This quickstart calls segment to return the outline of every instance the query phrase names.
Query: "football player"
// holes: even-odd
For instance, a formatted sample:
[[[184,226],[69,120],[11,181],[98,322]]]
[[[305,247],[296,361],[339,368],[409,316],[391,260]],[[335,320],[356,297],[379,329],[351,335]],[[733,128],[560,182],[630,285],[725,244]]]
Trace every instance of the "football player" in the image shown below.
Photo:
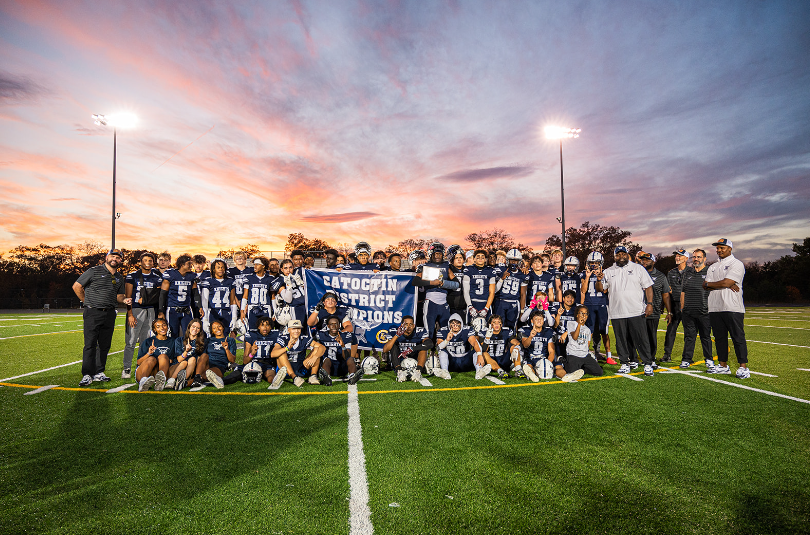
[[[385,252],[381,250],[379,250],[373,253],[373,261],[377,266],[378,271],[386,271],[389,269],[386,265],[387,256]]]
[[[320,343],[314,340],[309,333],[304,331],[300,320],[291,320],[287,326],[287,332],[279,335],[271,354],[273,358],[277,358],[280,368],[284,367],[285,373],[293,375],[293,382],[296,387],[300,387],[306,382],[304,378],[309,377],[309,383],[315,385],[320,384],[316,376],[319,368],[321,358],[325,351],[325,347]],[[311,349],[308,357],[307,349]]]
[[[270,258],[268,261],[268,266],[267,270],[270,275],[274,277],[280,276],[280,264],[278,259],[274,258]]]
[[[577,380],[587,373],[594,376],[604,376],[604,371],[593,356],[588,353],[588,349],[591,336],[590,331],[586,325],[588,312],[588,307],[581,305],[576,308],[576,320],[566,320],[564,329],[560,335],[560,341],[565,342],[567,354],[555,367],[555,375],[566,383]]]
[[[536,295],[537,291],[542,291],[548,296],[550,301],[553,301],[554,286],[555,278],[547,269],[550,257],[546,254],[532,256],[531,263],[531,270],[524,282],[521,283],[521,310],[525,307],[527,296]]]
[[[193,382],[192,387],[200,387],[202,383],[201,375],[196,374],[196,368],[197,360],[205,351],[207,344],[206,337],[200,321],[195,319],[189,323],[183,336],[175,339],[175,356],[176,360],[179,365],[171,374],[175,381],[174,386],[175,390],[182,390],[185,386],[188,377],[193,377]]]
[[[447,248],[447,259],[450,263],[449,268],[453,273],[457,280],[461,280],[463,275],[464,265],[466,259],[465,252],[458,244],[453,244]],[[466,304],[463,290],[460,288],[453,290],[448,290],[447,299],[450,311],[450,315],[454,314],[458,314],[462,317],[466,316]]]
[[[132,299],[132,304],[127,306],[125,329],[125,339],[126,343],[123,355],[123,364],[122,379],[129,379],[131,375],[131,366],[135,351],[143,340],[149,336],[151,323],[156,317],[156,306],[140,304],[141,290],[145,288],[158,288],[161,284],[161,273],[154,268],[155,262],[154,253],[146,252],[140,256],[140,268],[125,277],[125,296]]]
[[[325,322],[327,318],[334,316],[339,318],[342,328],[346,332],[353,332],[353,327],[349,317],[349,312],[347,307],[339,303],[339,297],[333,290],[327,290],[324,294],[319,303],[313,307],[307,320],[307,325],[318,331],[322,330],[326,328]]]
[[[227,265],[223,259],[215,259],[211,266],[212,276],[201,282],[202,301],[205,312],[204,326],[206,331],[210,333],[210,324],[214,321],[220,321],[229,333],[235,329],[238,317],[237,313],[236,284],[235,280],[227,276]]]
[[[506,255],[507,264],[503,267],[496,286],[498,293],[498,304],[495,312],[501,319],[503,325],[511,330],[515,330],[520,310],[521,288],[529,276],[521,271],[522,261],[522,255],[518,249],[511,249]]]
[[[582,280],[578,272],[580,263],[576,257],[570,256],[565,261],[563,268],[556,271],[555,276],[555,296],[562,299],[563,293],[570,290],[575,292],[576,297],[575,301],[578,305],[581,301],[580,288]]]
[[[402,361],[406,358],[414,358],[417,362],[417,370],[411,374],[411,379],[415,382],[419,382],[425,372],[425,363],[427,359],[427,353],[434,345],[427,331],[421,327],[416,327],[413,316],[405,315],[399,327],[392,327],[389,331],[389,336],[383,348],[383,352],[389,354],[391,359],[391,366],[397,371],[397,382],[404,382],[407,378],[406,371],[402,369]]]
[[[449,371],[458,372],[476,371],[476,379],[480,379],[491,372],[491,366],[485,362],[480,344],[474,332],[469,328],[464,326],[460,316],[455,314],[450,317],[448,326],[440,329],[437,334],[437,344],[440,369],[434,369],[434,373],[438,378],[451,379]]]
[[[159,318],[152,322],[152,331],[156,334],[142,341],[136,363],[136,379],[139,385],[139,391],[146,391],[154,386],[155,390],[162,391],[166,383],[170,365],[175,356],[175,341],[168,337],[168,324],[165,319]]]
[[[346,270],[359,271],[373,271],[376,273],[380,271],[379,266],[371,261],[370,263],[371,255],[371,246],[366,242],[359,242],[355,247],[355,253],[357,260],[355,263],[351,263],[343,268]]]
[[[466,267],[463,272],[464,277],[462,283],[465,301],[467,306],[467,320],[470,324],[477,316],[488,320],[495,295],[497,286],[495,269],[487,264],[487,252],[481,248],[474,252],[474,265]]]
[[[577,294],[572,290],[566,290],[563,295],[562,301],[559,305],[550,307],[551,314],[554,319],[554,327],[558,333],[558,339],[556,343],[556,352],[559,357],[563,357],[567,354],[565,349],[566,345],[561,336],[566,330],[569,321],[576,321],[576,309],[575,302]]]
[[[290,258],[294,267],[294,271],[297,272],[303,268],[304,268],[304,260],[305,256],[303,251],[299,249],[291,251]]]
[[[514,369],[518,376],[523,376],[520,366],[520,360],[513,350],[517,347],[518,342],[514,337],[514,332],[509,327],[504,327],[502,317],[494,313],[490,319],[489,327],[485,334],[482,346],[482,350],[485,362],[497,373],[500,379],[509,378],[508,371]]]
[[[303,264],[306,269],[311,269],[314,267],[315,259],[313,254],[309,253],[307,253],[304,258],[304,264]]]
[[[337,257],[337,262],[334,268],[339,270],[346,266],[346,259],[345,255],[341,254],[340,253]]]
[[[197,278],[198,285],[204,280],[211,276],[210,270],[206,269],[207,260],[205,256],[201,254],[193,255],[193,261],[194,271]]]
[[[158,318],[166,319],[172,336],[180,336],[185,330],[188,324],[193,318],[192,307],[196,307],[200,299],[197,287],[196,275],[193,269],[192,256],[185,254],[177,258],[175,269],[169,269],[163,274],[158,309]]]
[[[529,317],[530,325],[526,326],[519,330],[519,339],[523,353],[523,373],[533,382],[540,382],[537,373],[541,373],[542,360],[547,359],[553,367],[555,363],[556,355],[553,341],[554,337],[554,330],[546,320],[545,314],[539,310],[534,310]]]
[[[166,250],[158,255],[157,264],[157,269],[161,276],[168,270],[171,269],[171,262],[172,256]]]
[[[256,332],[252,332],[245,337],[245,344],[243,361],[246,366],[250,362],[257,362],[261,368],[262,377],[271,385],[268,389],[279,387],[286,376],[286,368],[282,373],[277,373],[277,361],[271,355],[279,335],[278,331],[272,330],[272,327],[270,318],[264,317],[258,320],[258,327]]]
[[[559,272],[563,270],[563,254],[561,250],[556,248],[551,250],[550,255],[550,264],[548,270],[551,274],[555,275]]]
[[[327,269],[336,269],[337,267],[338,259],[340,256],[336,250],[330,248],[325,251],[325,260]]]
[[[284,259],[281,263],[281,276],[274,280],[271,289],[273,294],[278,294],[283,300],[287,304],[292,308],[293,318],[302,322],[306,319],[307,315],[306,311],[304,274],[295,273],[294,264],[290,259]]]
[[[440,327],[445,325],[450,316],[447,300],[447,294],[449,290],[458,288],[458,283],[453,272],[449,269],[449,265],[444,260],[444,245],[438,242],[433,242],[428,249],[428,262],[418,265],[416,269],[416,275],[413,279],[413,285],[425,289],[425,301],[423,307],[423,323],[429,338],[433,338],[437,321]],[[425,267],[433,268],[439,273],[438,277],[428,280],[421,277]]]
[[[227,336],[226,328],[220,321],[216,320],[210,324],[211,335],[207,340],[205,353],[199,357],[196,372],[200,374],[204,373],[209,382],[218,389],[224,388],[224,383],[223,378],[224,374],[232,365],[236,363],[236,340]]]
[[[267,272],[268,261],[264,256],[253,259],[254,272],[246,276],[243,282],[243,292],[241,297],[240,318],[247,321],[249,331],[256,331],[259,317],[272,317],[272,312],[270,304],[271,294],[271,289],[276,279]]]
[[[586,259],[586,270],[579,276],[583,279],[580,289],[582,298],[580,302],[588,308],[587,328],[592,332],[594,353],[598,361],[601,357],[599,350],[599,339],[600,335],[606,351],[606,360],[608,364],[617,364],[612,357],[610,347],[610,340],[608,332],[608,313],[607,309],[608,297],[606,293],[597,291],[595,284],[599,276],[601,276],[604,259],[601,253],[593,250]]]
[[[329,316],[326,321],[326,328],[315,333],[316,340],[325,347],[325,351],[321,361],[321,366],[316,373],[321,385],[332,386],[332,375],[339,376],[347,376],[349,386],[357,383],[363,374],[362,368],[358,368],[356,361],[358,344],[356,336],[351,332],[341,332],[341,319],[337,316]]]
[[[392,271],[398,272],[401,270],[402,258],[399,252],[393,252],[388,257],[389,270]]]
[[[233,256],[235,266],[227,269],[227,277],[234,279],[235,283],[236,292],[239,296],[243,295],[244,281],[246,277],[254,272],[253,268],[247,265],[247,257],[246,253],[242,251],[237,251]]]

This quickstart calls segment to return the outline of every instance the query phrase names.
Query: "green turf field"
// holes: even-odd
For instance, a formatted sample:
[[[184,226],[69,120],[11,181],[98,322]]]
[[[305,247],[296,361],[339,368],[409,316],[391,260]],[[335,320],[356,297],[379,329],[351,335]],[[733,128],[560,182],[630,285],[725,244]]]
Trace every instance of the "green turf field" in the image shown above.
[[[377,534],[449,533],[810,533],[810,404],[731,386],[727,382],[810,401],[810,367],[810,320],[807,309],[750,308],[746,316],[751,370],[765,374],[743,381],[732,376],[710,376],[724,383],[664,372],[638,382],[613,375],[618,366],[605,366],[607,376],[566,384],[554,380],[533,385],[513,378],[503,386],[457,373],[450,382],[431,377],[433,387],[396,383],[388,372],[357,385],[372,526]],[[117,330],[106,370],[113,382],[79,390],[80,363],[17,378],[13,377],[80,360],[82,340],[80,314],[0,315],[0,437],[0,533],[350,533],[347,385],[294,387],[290,382],[274,393],[266,390],[267,383],[188,392],[104,393],[129,381],[120,380],[123,329]],[[45,385],[61,385],[38,394],[23,395]],[[681,337],[673,354],[680,355]],[[659,356],[664,332],[659,332]]]

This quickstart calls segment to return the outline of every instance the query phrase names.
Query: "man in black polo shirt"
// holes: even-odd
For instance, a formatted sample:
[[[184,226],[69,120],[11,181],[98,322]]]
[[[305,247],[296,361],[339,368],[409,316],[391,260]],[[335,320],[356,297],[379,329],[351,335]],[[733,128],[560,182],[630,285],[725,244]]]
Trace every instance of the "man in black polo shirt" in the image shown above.
[[[653,308],[652,312],[646,319],[646,327],[647,335],[650,345],[651,354],[654,360],[657,353],[658,345],[658,337],[657,333],[663,306],[667,313],[665,319],[668,325],[672,319],[670,294],[671,289],[665,275],[660,271],[655,268],[655,256],[650,253],[641,251],[637,256],[649,274],[653,282]]]
[[[668,323],[665,338],[662,362],[671,362],[671,355],[678,327],[682,322],[681,303],[682,279],[684,271],[687,269],[687,262],[689,258],[689,254],[685,249],[681,248],[674,252],[676,267],[670,270],[667,274],[667,280],[671,289],[671,306],[672,320]]]
[[[120,302],[131,306],[133,299],[125,297],[125,286],[124,277],[116,271],[124,259],[119,249],[113,249],[108,252],[104,264],[89,269],[81,275],[73,285],[73,289],[79,299],[84,302],[83,318],[84,322],[84,341],[82,371],[83,377],[78,386],[88,386],[94,381],[111,381],[104,373],[115,325],[116,307]]]
[[[682,319],[684,327],[684,346],[680,368],[689,368],[693,363],[693,357],[697,335],[699,334],[701,340],[703,355],[707,367],[711,372],[714,368],[710,322],[708,312],[708,297],[709,291],[702,287],[709,267],[705,266],[706,254],[702,249],[696,249],[692,254],[692,267],[686,269],[683,274],[681,299],[682,313]]]

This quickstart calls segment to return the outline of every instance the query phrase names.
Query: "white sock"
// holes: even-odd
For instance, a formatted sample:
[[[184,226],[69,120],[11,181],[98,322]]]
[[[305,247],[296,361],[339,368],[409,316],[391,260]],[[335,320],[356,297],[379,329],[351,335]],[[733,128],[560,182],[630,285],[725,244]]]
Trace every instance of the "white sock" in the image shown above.
[[[439,362],[440,360],[440,365],[443,370],[448,370],[449,368],[449,356],[447,352],[442,350],[440,350],[438,354]]]

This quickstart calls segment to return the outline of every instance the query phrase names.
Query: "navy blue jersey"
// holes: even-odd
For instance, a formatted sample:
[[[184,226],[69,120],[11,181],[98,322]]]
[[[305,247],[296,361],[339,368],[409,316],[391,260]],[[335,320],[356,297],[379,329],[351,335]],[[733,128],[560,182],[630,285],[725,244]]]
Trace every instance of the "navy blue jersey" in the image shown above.
[[[469,327],[463,327],[458,333],[454,334],[452,339],[448,343],[445,350],[452,357],[462,357],[464,356],[474,349],[468,339],[475,334]],[[449,326],[440,329],[437,335],[437,339],[447,340],[450,331]]]
[[[174,338],[168,338],[165,340],[160,340],[155,336],[151,336],[142,342],[139,349],[138,359],[145,356],[154,342],[156,348],[155,351],[152,355],[156,358],[160,355],[166,355],[169,359],[174,359],[176,355],[175,342]]]
[[[224,346],[227,345],[228,350],[235,355],[236,349],[236,343],[235,339],[229,337],[219,338],[213,336],[207,339],[206,352],[209,356],[209,361],[212,365],[224,370],[228,365],[228,358]]]
[[[489,297],[489,285],[496,282],[496,271],[494,267],[486,266],[480,268],[474,265],[472,266],[466,266],[463,271],[464,276],[470,278],[469,289],[469,296],[472,301],[481,302],[486,302]]]
[[[235,280],[231,278],[226,278],[221,280],[211,277],[201,282],[203,288],[208,290],[208,307],[211,309],[230,309],[230,298],[231,290],[235,288]]]
[[[252,358],[255,360],[271,360],[271,353],[276,343],[279,336],[279,330],[272,330],[265,336],[261,335],[258,331],[251,331],[245,338],[245,342],[250,344],[256,348],[256,354]]]
[[[509,351],[509,340],[513,338],[514,334],[512,330],[504,326],[499,333],[492,333],[488,339],[485,338],[484,343],[487,347],[486,351],[490,354],[491,357],[497,360]]]
[[[332,316],[336,316],[340,321],[341,327],[348,314],[348,308],[342,305],[337,305],[335,311],[331,313],[324,308],[318,311],[318,322],[313,328],[317,330],[326,330],[326,319]],[[315,312],[315,306],[310,308],[310,314]]]
[[[175,357],[181,357],[185,351],[185,345],[183,337],[176,337],[175,340]],[[191,350],[186,354],[186,358],[194,358],[198,357],[202,354],[197,351],[196,344],[196,340],[190,340]],[[203,347],[203,352],[206,345],[207,345],[207,340]],[[205,335],[203,332],[203,338],[205,342]]]
[[[302,305],[305,305],[305,279],[302,278],[303,284],[300,284],[295,281],[293,273],[290,277],[290,289],[292,292],[292,300],[289,304],[294,307]],[[287,287],[283,274],[275,279],[272,284],[272,292],[274,294]]]
[[[201,282],[209,278],[212,276],[210,270],[203,270],[202,272],[198,273],[194,272],[199,286]]]
[[[437,304],[446,304],[448,291],[438,286],[424,287],[425,295],[425,299],[433,302]],[[449,264],[446,262],[439,263],[431,262],[427,262],[417,267],[416,272],[420,278],[424,268],[429,267],[438,269],[441,275],[442,280],[450,278],[449,272],[450,274]],[[419,287],[421,291],[423,288]]]
[[[227,269],[226,276],[235,280],[235,285],[238,295],[241,296],[243,291],[245,278],[249,275],[254,273],[254,269],[250,266],[246,266],[244,270],[240,270],[238,267],[234,266]]]
[[[544,326],[541,332],[535,334],[530,345],[523,349],[528,358],[536,358],[547,357],[549,356],[548,345],[552,342],[554,335],[554,331],[551,327]],[[524,339],[530,335],[533,327],[529,325],[519,329],[520,339]]]
[[[293,347],[288,350],[286,354],[291,363],[303,362],[306,357],[306,351],[311,345],[314,339],[307,333],[303,332],[296,341]],[[283,347],[288,346],[290,341],[290,337],[289,333],[285,333],[278,336],[276,343],[277,345]]]
[[[400,351],[411,350],[418,345],[419,345],[427,338],[429,334],[427,330],[421,327],[415,327],[410,336],[405,335],[404,333],[399,337],[398,342]],[[388,330],[389,339],[397,336],[396,332],[399,327],[393,327]]]
[[[179,271],[175,269],[169,269],[163,274],[162,279],[169,281],[168,298],[167,305],[170,307],[185,307],[191,305],[192,301],[192,285],[196,280],[196,274],[192,271],[182,276]]]
[[[576,304],[569,309],[565,308],[564,304],[557,304],[550,306],[549,311],[556,321],[558,312],[562,310],[559,319],[559,324],[556,331],[561,334],[566,331],[566,326],[569,321],[576,321]]]
[[[593,306],[604,305],[608,305],[608,298],[605,293],[596,291],[595,284],[597,281],[596,273],[592,273],[588,281],[588,285],[585,289],[585,295],[583,304]],[[580,275],[582,282],[583,285],[586,277],[586,272],[583,271]]]
[[[498,294],[499,300],[506,302],[519,302],[520,298],[520,291],[521,285],[525,284],[528,279],[528,274],[523,273],[518,269],[510,271],[510,272],[503,281]]]
[[[160,287],[162,281],[162,277],[159,271],[153,269],[150,273],[144,275],[140,269],[125,276],[125,284],[131,284],[133,288],[132,295],[132,308],[153,308],[153,305],[141,305],[138,301],[140,297],[141,288],[153,288]]]
[[[243,287],[248,290],[248,306],[266,306],[269,302],[269,297],[271,293],[271,287],[275,278],[265,271],[264,276],[260,277],[254,273],[247,275],[244,280]]]
[[[324,355],[334,361],[340,360],[344,360],[343,348],[350,349],[352,345],[357,345],[357,340],[354,333],[339,332],[336,337],[332,337],[328,331],[318,331],[315,335],[318,342],[325,346],[326,350]]]
[[[558,301],[562,301],[562,293],[570,290],[575,292],[575,303],[580,303],[581,300],[580,289],[582,279],[581,279],[579,274],[575,273],[572,276],[563,271],[557,271],[556,278],[560,284],[561,293],[559,296],[555,295],[555,296]]]
[[[526,297],[526,301],[529,302],[538,291],[542,291],[549,295],[554,289],[554,283],[555,279],[553,275],[546,271],[538,275],[538,274],[531,270],[523,284],[527,286]]]

